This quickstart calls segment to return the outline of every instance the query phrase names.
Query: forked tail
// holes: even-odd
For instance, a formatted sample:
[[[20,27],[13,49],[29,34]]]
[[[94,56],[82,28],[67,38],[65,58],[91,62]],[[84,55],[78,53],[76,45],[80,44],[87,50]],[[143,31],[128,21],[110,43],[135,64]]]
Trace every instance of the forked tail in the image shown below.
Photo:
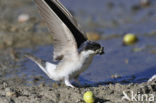
[[[28,58],[37,64],[48,76],[48,73],[46,69],[46,61],[42,60],[41,59],[36,57],[29,53],[26,53],[25,56],[26,57]]]

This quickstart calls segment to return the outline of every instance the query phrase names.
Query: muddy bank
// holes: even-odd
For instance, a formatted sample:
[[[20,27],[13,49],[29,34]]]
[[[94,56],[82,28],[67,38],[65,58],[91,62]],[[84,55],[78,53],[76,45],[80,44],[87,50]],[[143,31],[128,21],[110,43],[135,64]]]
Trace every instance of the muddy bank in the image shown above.
[[[8,80],[7,82],[3,81],[0,81],[0,103],[84,103],[83,99],[83,95],[86,91],[91,90],[94,94],[96,99],[96,103],[126,103],[126,102],[130,103],[134,103],[138,101],[141,101],[141,99],[138,99],[138,96],[131,100],[126,99],[122,100],[123,95],[124,97],[123,90],[127,95],[131,99],[132,92],[134,95],[138,93],[141,97],[144,94],[148,95],[146,99],[144,96],[143,100],[144,102],[148,102],[150,98],[151,102],[153,100],[151,95],[153,95],[155,101],[156,89],[156,85],[148,84],[147,86],[147,83],[138,84],[134,84],[122,85],[118,83],[114,84],[110,84],[105,86],[92,87],[78,88],[70,88],[62,86],[58,87],[55,86],[51,87],[42,85],[38,86],[34,86],[30,87],[26,86],[14,86],[10,84],[7,84]]]

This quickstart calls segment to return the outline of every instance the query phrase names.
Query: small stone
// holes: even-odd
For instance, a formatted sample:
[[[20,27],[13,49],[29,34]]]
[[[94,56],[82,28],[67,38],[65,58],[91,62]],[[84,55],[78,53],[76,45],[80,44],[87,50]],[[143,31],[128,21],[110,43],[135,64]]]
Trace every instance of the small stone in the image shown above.
[[[60,85],[54,82],[52,85],[53,88],[58,88],[59,86]]]
[[[26,32],[27,32],[32,28],[28,27],[25,27],[24,30]]]
[[[6,96],[10,97],[15,96],[16,96],[16,93],[12,90],[10,88],[6,88],[5,90],[6,94]]]
[[[152,50],[149,52],[152,54],[156,54],[156,49]]]
[[[87,36],[88,40],[92,40],[95,41],[100,39],[100,35],[96,33],[89,33],[88,31]]]
[[[45,87],[45,85],[46,84],[42,83],[38,86],[41,87]]]
[[[142,48],[141,48],[135,47],[137,48],[133,48],[132,51],[135,52],[140,52],[144,49]]]
[[[10,28],[10,31],[13,32],[17,32],[18,31],[17,27],[14,26]]]
[[[125,64],[128,64],[129,62],[129,60],[127,59],[125,59]]]
[[[140,2],[141,6],[146,7],[150,5],[150,1],[148,0],[140,0]]]
[[[5,82],[2,83],[4,88],[5,88],[9,85]]]
[[[30,18],[28,14],[22,14],[18,16],[18,22],[21,23],[28,21]]]
[[[121,76],[117,74],[115,74],[110,76],[112,77],[110,78],[114,79],[121,78]]]
[[[16,50],[12,49],[10,51],[10,55],[13,60],[18,61],[19,59],[19,54]]]
[[[4,45],[7,46],[12,46],[13,42],[13,37],[11,36],[9,37],[7,37],[4,41]]]

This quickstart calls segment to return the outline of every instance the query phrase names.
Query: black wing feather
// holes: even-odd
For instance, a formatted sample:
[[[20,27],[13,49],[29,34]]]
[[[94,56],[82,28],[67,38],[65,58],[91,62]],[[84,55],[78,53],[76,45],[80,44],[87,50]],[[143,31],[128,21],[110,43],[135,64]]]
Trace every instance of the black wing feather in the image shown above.
[[[83,35],[75,26],[68,18],[60,9],[61,8],[58,8],[56,4],[50,0],[44,0],[49,6],[57,15],[63,22],[68,28],[72,33],[77,43],[78,48],[79,48],[81,44],[87,40]]]

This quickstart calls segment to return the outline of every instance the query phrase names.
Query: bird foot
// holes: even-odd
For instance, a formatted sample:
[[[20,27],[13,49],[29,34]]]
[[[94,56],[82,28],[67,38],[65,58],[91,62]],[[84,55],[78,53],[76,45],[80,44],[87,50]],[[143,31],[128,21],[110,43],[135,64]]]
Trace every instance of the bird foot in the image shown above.
[[[75,86],[74,86],[70,83],[69,78],[65,78],[65,85],[69,87],[75,88]]]

